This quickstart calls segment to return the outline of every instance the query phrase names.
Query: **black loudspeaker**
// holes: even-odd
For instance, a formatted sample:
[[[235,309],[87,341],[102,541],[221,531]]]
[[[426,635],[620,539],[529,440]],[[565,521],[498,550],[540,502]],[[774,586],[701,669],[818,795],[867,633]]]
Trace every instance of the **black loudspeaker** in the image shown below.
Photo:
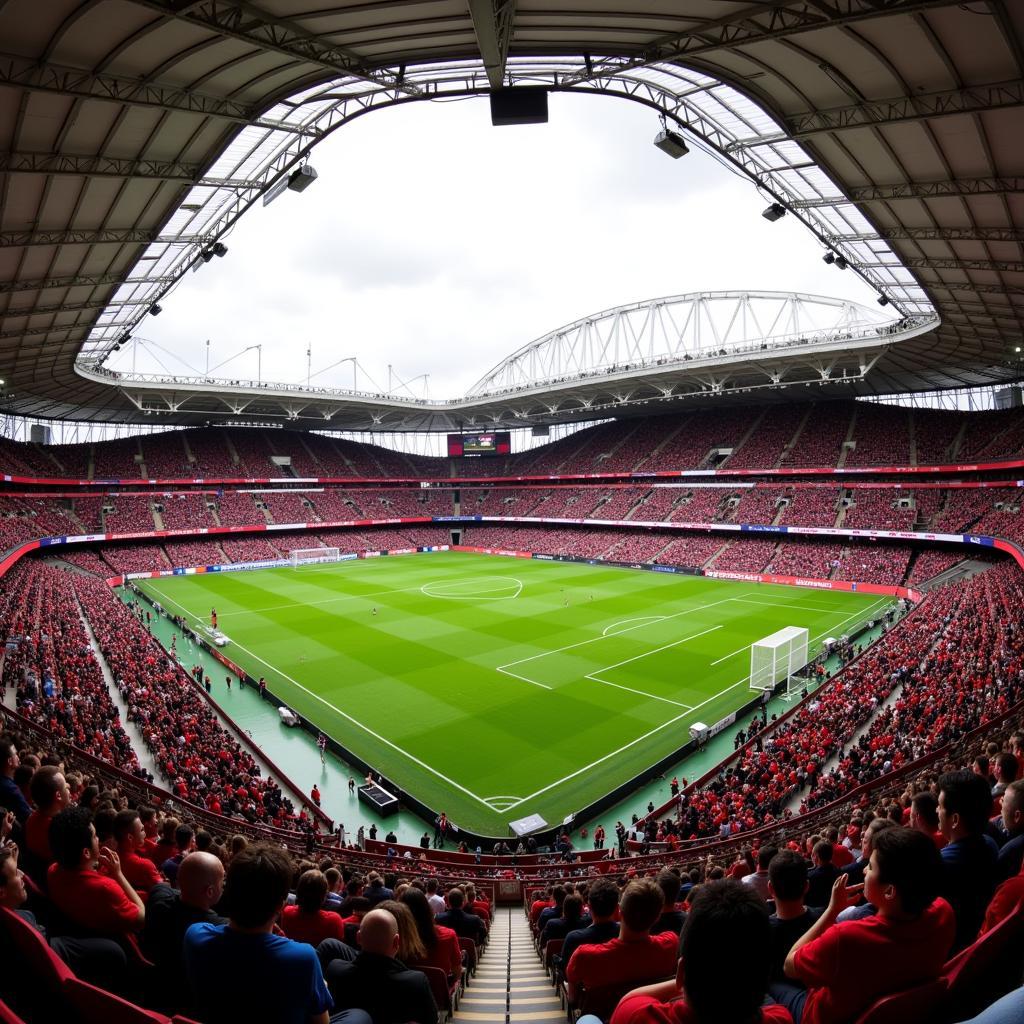
[[[548,123],[548,90],[541,86],[525,86],[491,90],[490,98],[492,124],[496,126]]]

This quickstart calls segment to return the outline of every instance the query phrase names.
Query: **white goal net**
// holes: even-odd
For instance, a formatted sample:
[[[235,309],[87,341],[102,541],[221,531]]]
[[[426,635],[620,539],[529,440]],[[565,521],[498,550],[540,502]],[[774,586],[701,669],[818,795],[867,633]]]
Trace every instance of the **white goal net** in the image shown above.
[[[289,565],[295,569],[301,565],[335,562],[340,561],[340,547],[321,547],[309,549],[294,549],[289,552]]]
[[[808,628],[789,626],[751,645],[750,689],[769,692],[781,681],[791,681],[794,674],[804,668],[808,662]],[[787,693],[792,692],[787,686]]]

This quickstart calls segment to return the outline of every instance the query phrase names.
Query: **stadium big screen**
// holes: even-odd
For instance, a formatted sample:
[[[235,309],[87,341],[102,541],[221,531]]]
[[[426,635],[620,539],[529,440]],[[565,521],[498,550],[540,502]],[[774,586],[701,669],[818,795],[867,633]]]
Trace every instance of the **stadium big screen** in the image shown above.
[[[447,439],[448,457],[509,455],[511,450],[509,431],[472,434],[449,434]]]

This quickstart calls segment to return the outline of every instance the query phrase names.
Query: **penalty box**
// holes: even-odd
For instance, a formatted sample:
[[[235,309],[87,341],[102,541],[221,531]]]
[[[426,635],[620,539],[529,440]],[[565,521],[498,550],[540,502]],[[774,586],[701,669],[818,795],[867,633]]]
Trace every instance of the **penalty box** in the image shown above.
[[[708,640],[717,654],[721,645],[714,640],[724,625],[697,622],[694,610],[664,616],[649,616],[621,621],[608,626],[601,635],[497,666],[499,672],[538,687],[551,690],[582,681],[610,687],[685,710],[704,701],[708,695],[705,673],[698,680],[691,670],[695,662],[710,661]]]

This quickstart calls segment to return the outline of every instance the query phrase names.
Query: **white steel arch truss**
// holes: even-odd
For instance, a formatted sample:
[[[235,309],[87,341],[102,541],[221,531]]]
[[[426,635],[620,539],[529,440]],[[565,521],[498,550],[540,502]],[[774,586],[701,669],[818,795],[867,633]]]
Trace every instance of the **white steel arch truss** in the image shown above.
[[[309,156],[316,143],[350,121],[374,110],[408,102],[485,95],[491,86],[481,61],[468,60],[424,65],[408,69],[400,87],[389,81],[378,85],[356,77],[337,78],[278,102],[241,131],[185,197],[156,240],[143,253],[130,280],[117,289],[80,350],[78,365],[95,370],[144,316],[151,303],[162,300],[200,260],[214,242],[225,237],[240,216]],[[905,315],[928,315],[934,311],[922,287],[860,212],[777,120],[736,88],[697,70],[664,64],[628,69],[614,76],[590,78],[580,57],[510,58],[505,72],[508,85],[540,85],[555,91],[597,92],[641,103],[664,113],[733,170],[745,174],[768,197],[787,206],[811,231]]]
[[[701,292],[649,300],[615,307],[573,322],[528,343],[488,371],[467,393],[470,398],[588,375],[636,370],[716,356],[763,352],[768,356],[802,345],[877,337],[899,321],[851,301],[797,293],[735,291],[731,292]]]

